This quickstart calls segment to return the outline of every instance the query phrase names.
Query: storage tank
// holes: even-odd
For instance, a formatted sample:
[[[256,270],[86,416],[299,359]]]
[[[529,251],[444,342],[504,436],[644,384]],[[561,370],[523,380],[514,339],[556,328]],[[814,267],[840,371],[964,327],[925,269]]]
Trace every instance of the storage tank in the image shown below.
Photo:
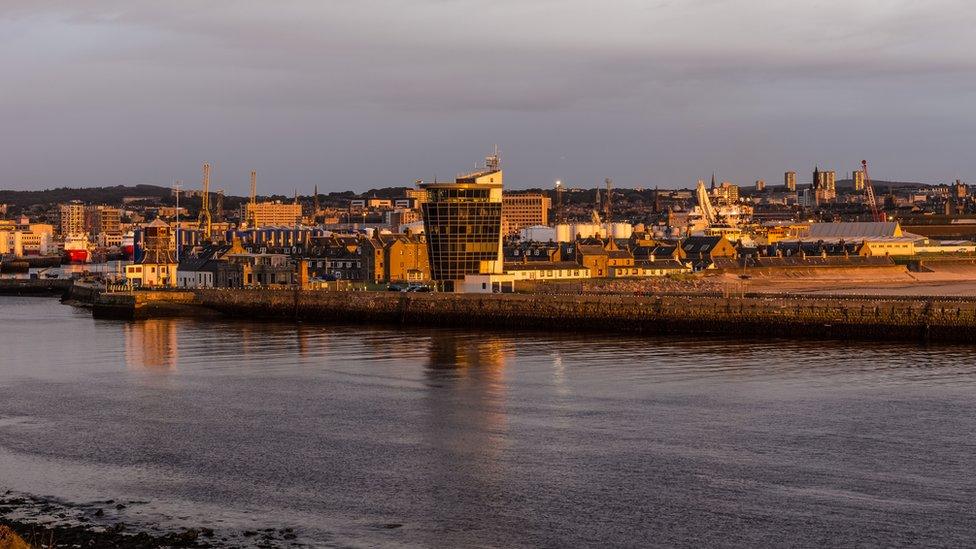
[[[573,225],[573,237],[578,236],[582,238],[603,237],[606,233],[606,231],[602,225],[594,223],[579,223]]]
[[[24,256],[23,249],[23,236],[22,232],[18,230],[13,232],[13,253],[15,257],[20,258]]]
[[[621,223],[612,223],[610,229],[611,234],[614,239],[628,239],[632,236],[633,232],[633,227],[628,223]]]
[[[556,232],[554,228],[542,225],[537,225],[520,230],[520,237],[522,241],[547,242],[551,240],[555,240]]]
[[[557,224],[555,227],[555,236],[554,240],[557,242],[573,242],[575,234],[572,229],[572,225],[568,224]]]

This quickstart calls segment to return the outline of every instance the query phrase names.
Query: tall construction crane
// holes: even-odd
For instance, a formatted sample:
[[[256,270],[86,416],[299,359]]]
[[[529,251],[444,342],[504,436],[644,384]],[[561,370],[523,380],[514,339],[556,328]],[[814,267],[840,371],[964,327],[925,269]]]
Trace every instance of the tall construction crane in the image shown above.
[[[864,177],[864,185],[868,204],[871,210],[872,220],[876,222],[884,221],[883,215],[879,210],[874,190],[868,172],[868,167],[866,159],[861,161]]]
[[[203,177],[201,199],[201,207],[198,218],[199,226],[203,233],[203,239],[207,241],[211,240],[212,226],[212,221],[210,209],[210,192],[211,166],[209,162],[203,163]]]
[[[253,228],[255,224],[256,200],[256,171],[252,170],[250,174],[250,190],[248,211],[246,213],[246,222],[249,228]]]

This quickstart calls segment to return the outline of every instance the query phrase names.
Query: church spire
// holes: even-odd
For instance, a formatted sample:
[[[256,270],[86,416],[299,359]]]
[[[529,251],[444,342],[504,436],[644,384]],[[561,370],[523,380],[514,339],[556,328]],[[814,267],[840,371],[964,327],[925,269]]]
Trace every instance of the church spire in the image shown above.
[[[716,187],[716,183],[715,174],[713,171],[711,178],[711,188],[713,191]]]
[[[313,210],[312,215],[313,223],[317,221],[318,212],[320,209],[319,194],[317,188],[317,183],[314,188]]]

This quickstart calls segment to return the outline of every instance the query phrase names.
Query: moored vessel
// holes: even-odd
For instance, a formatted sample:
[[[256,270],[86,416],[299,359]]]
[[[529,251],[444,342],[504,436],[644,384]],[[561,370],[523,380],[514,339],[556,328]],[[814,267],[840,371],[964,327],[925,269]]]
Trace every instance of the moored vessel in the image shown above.
[[[89,243],[87,237],[83,235],[70,235],[65,239],[64,248],[65,255],[69,263],[87,263],[89,259]]]

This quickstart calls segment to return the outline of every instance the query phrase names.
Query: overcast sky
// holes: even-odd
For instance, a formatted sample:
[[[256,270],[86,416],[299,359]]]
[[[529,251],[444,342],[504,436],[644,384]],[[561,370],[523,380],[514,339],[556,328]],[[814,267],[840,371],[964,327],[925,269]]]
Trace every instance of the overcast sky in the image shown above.
[[[617,186],[685,187],[711,174],[741,184],[781,182],[784,170],[795,169],[806,182],[815,164],[845,175],[867,157],[874,178],[935,182],[962,178],[976,184],[976,7],[971,0],[659,0],[419,0],[277,1],[1,0],[0,5],[0,135],[1,189],[151,183],[166,185],[179,178],[197,187],[203,160],[213,162],[215,185],[232,194],[246,194],[250,169],[259,172],[259,192],[328,191],[412,184],[415,179],[448,178],[473,166],[498,143],[508,187],[550,186],[558,178],[573,186],[594,186],[613,176]]]

